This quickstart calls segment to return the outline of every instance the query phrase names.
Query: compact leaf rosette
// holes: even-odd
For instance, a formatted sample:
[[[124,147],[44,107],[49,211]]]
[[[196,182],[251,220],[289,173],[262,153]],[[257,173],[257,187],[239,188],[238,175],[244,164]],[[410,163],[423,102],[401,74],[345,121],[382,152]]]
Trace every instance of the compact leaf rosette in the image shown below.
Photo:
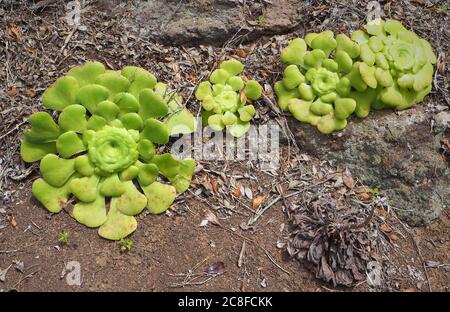
[[[320,132],[327,134],[346,128],[348,118],[352,113],[361,118],[366,117],[372,109],[392,108],[398,110],[406,109],[419,102],[432,90],[433,66],[436,62],[436,57],[429,43],[404,27],[399,21],[377,19],[364,26],[364,30],[357,30],[349,37],[344,34],[339,34],[335,37],[332,31],[306,34],[305,39],[297,38],[291,41],[281,52],[281,61],[288,65],[283,72],[283,79],[275,84],[275,89],[281,109],[290,112],[297,120],[316,126]]]
[[[255,106],[246,103],[250,100],[256,101],[261,97],[262,91],[262,87],[256,80],[251,80],[245,81],[240,75],[244,69],[244,65],[235,59],[230,59],[221,63],[218,69],[214,70],[211,74],[210,81],[204,81],[200,83],[196,91],[195,95],[198,100],[202,101],[202,114],[204,122],[216,131],[220,131],[226,128],[233,137],[239,137],[245,134],[248,130],[250,126],[250,122],[253,118],[255,114]]]
[[[77,221],[91,228],[99,227],[99,235],[107,239],[116,240],[126,237],[138,227],[134,216],[142,212],[146,206],[151,213],[158,214],[168,209],[175,199],[177,193],[181,193],[188,189],[196,164],[193,159],[179,160],[169,153],[157,155],[157,145],[168,143],[171,135],[194,132],[195,120],[190,112],[181,107],[181,98],[164,84],[157,81],[154,75],[139,67],[128,66],[119,71],[107,70],[100,62],[88,62],[83,65],[72,68],[66,75],[60,78],[44,92],[42,99],[44,107],[60,112],[56,123],[47,112],[38,112],[29,117],[31,128],[25,131],[21,147],[21,155],[25,162],[40,161],[41,178],[35,180],[32,186],[32,193],[50,212],[59,213],[72,194],[77,198],[71,214]]]

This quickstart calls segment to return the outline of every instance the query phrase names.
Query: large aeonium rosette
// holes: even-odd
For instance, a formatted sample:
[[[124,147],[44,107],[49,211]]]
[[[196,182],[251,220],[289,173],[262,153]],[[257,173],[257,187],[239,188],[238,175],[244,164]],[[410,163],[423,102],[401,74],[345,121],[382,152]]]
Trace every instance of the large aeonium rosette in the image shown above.
[[[195,127],[194,117],[188,110],[181,108],[181,99],[176,93],[169,90],[165,84],[159,83],[151,73],[139,67],[128,66],[119,71],[106,70],[100,62],[88,62],[83,65],[72,68],[66,75],[60,78],[44,92],[42,102],[46,108],[60,111],[57,124],[47,112],[38,112],[29,117],[31,128],[25,131],[20,154],[26,163],[40,160],[41,177],[34,181],[32,188],[33,195],[51,212],[59,213],[72,194],[77,200],[70,214],[79,222],[91,228],[99,227],[99,235],[107,239],[116,240],[128,236],[137,228],[137,222],[134,216],[142,212],[146,206],[151,213],[159,214],[168,209],[175,199],[177,193],[182,193],[188,188],[195,169],[195,162],[191,159],[179,160],[169,153],[157,155],[157,144],[167,144],[171,135],[193,132]]]
[[[328,134],[345,128],[348,118],[353,114],[361,118],[367,117],[371,109],[393,108],[397,110],[403,110],[421,101],[432,89],[433,65],[437,60],[429,43],[404,27],[399,21],[390,19],[385,21],[377,19],[364,26],[364,30],[357,30],[349,37],[344,34],[335,35],[330,29],[319,33],[308,33],[304,39],[299,38],[293,39],[281,53],[281,61],[288,65],[283,72],[283,79],[275,84],[275,91],[278,97],[278,104],[283,110],[288,111],[298,120],[316,126],[320,132]]]

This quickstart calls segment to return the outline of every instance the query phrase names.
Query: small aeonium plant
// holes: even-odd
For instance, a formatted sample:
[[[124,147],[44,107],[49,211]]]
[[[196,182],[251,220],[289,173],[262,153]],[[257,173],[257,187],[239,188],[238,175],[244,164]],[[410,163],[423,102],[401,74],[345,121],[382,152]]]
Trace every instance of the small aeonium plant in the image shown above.
[[[198,87],[195,94],[196,98],[202,102],[202,114],[203,118],[212,129],[216,131],[220,131],[226,128],[233,137],[239,137],[245,134],[248,130],[250,126],[250,122],[253,118],[255,114],[255,109],[253,105],[247,103],[247,101],[260,99],[262,92],[262,87],[257,81],[253,80],[245,81],[240,75],[244,69],[243,64],[235,59],[232,58],[221,63],[219,67],[211,73],[210,80],[201,82]]]
[[[128,66],[119,71],[107,70],[100,62],[88,62],[84,65],[74,67],[45,91],[41,100],[46,108],[60,111],[57,124],[47,112],[34,113],[29,118],[31,129],[25,130],[21,148],[21,156],[26,163],[40,160],[41,177],[32,184],[32,193],[50,212],[59,213],[72,194],[78,199],[70,213],[77,221],[91,228],[99,227],[99,235],[110,240],[119,240],[131,234],[137,227],[135,216],[146,207],[151,213],[158,214],[168,209],[175,199],[177,193],[181,193],[188,189],[196,164],[193,159],[179,160],[169,153],[157,155],[155,145],[168,143],[170,135],[195,131],[195,120],[191,113],[181,107],[181,98],[147,71],[138,67]],[[161,176],[171,184],[163,183]],[[107,212],[107,199],[111,197]]]

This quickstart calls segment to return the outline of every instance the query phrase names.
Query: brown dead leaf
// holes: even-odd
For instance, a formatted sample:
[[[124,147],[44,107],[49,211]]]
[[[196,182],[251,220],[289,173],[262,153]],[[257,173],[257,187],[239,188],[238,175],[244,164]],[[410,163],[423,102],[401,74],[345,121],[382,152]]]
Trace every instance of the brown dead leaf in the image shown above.
[[[343,173],[342,176],[343,182],[345,185],[346,186],[351,189],[354,185],[354,181],[352,176],[351,173],[348,168],[346,168]]]
[[[15,85],[12,85],[7,91],[7,95],[9,95],[11,97],[15,97],[18,93],[18,91]]]
[[[412,287],[408,288],[403,289],[404,292],[416,292],[416,289]]]
[[[212,192],[212,187],[207,175],[205,175],[203,180],[202,185],[205,189],[206,190],[210,192]]]
[[[14,25],[9,25],[7,29],[6,38],[6,39],[16,41],[20,40],[22,38],[20,28]]]
[[[244,91],[242,90],[240,93],[240,102],[243,103],[244,103],[244,102],[246,98]]]
[[[26,95],[31,98],[35,97],[36,93],[37,92],[33,89],[29,88],[30,89],[26,89],[25,92]]]
[[[266,78],[268,78],[270,76],[268,72],[266,70],[262,70],[261,73],[262,76]]]
[[[189,75],[189,80],[194,84],[198,83],[197,82],[197,79],[194,73],[191,72]]]
[[[387,224],[386,223],[382,223],[379,227],[380,230],[385,233],[389,233],[392,232],[392,228]]]
[[[212,175],[210,178],[210,183],[212,187],[213,192],[216,193],[218,192],[218,185],[216,180]]]
[[[254,210],[255,209],[259,207],[264,201],[265,200],[265,196],[261,195],[257,195],[259,196],[254,197],[252,202],[252,206]]]
[[[14,228],[17,227],[17,222],[15,218],[13,217],[15,216],[7,215],[6,217],[7,219]]]
[[[217,274],[221,274],[225,272],[225,266],[224,262],[220,261],[216,262],[211,265],[206,269],[206,273],[215,275]]]
[[[384,219],[388,219],[387,218],[389,215],[389,213],[385,210],[381,208],[380,210],[379,208],[375,210],[375,215],[377,215],[383,217]]]
[[[395,241],[396,241],[400,238],[394,233],[393,233],[389,235],[390,240]]]
[[[365,192],[361,194],[361,199],[364,201],[370,201],[372,197],[373,196],[369,193]]]
[[[448,139],[442,139],[441,141],[447,148],[448,149],[450,150],[450,141],[449,143]]]
[[[241,49],[237,49],[236,51],[235,49],[235,54],[240,57],[243,58],[247,56],[248,52],[245,52],[247,51]]]
[[[211,223],[215,225],[220,225],[220,223],[216,215],[212,212],[208,210],[205,216],[205,219],[209,221]]]
[[[241,196],[241,187],[239,183],[236,188],[236,191],[234,192],[234,196],[239,197]]]
[[[29,54],[33,54],[36,53],[37,49],[33,47],[25,45],[25,49]]]

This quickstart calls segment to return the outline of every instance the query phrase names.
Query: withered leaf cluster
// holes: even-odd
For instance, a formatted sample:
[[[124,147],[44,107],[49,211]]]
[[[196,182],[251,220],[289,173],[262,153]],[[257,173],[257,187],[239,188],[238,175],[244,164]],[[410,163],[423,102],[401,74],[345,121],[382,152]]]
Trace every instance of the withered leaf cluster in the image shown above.
[[[298,260],[308,268],[315,273],[316,277],[330,283],[334,286],[343,285],[349,287],[366,278],[365,274],[367,263],[370,259],[371,243],[369,237],[368,221],[371,216],[365,216],[349,205],[327,194],[318,198],[306,199],[292,212],[290,220],[292,230],[287,250],[290,256]]]

